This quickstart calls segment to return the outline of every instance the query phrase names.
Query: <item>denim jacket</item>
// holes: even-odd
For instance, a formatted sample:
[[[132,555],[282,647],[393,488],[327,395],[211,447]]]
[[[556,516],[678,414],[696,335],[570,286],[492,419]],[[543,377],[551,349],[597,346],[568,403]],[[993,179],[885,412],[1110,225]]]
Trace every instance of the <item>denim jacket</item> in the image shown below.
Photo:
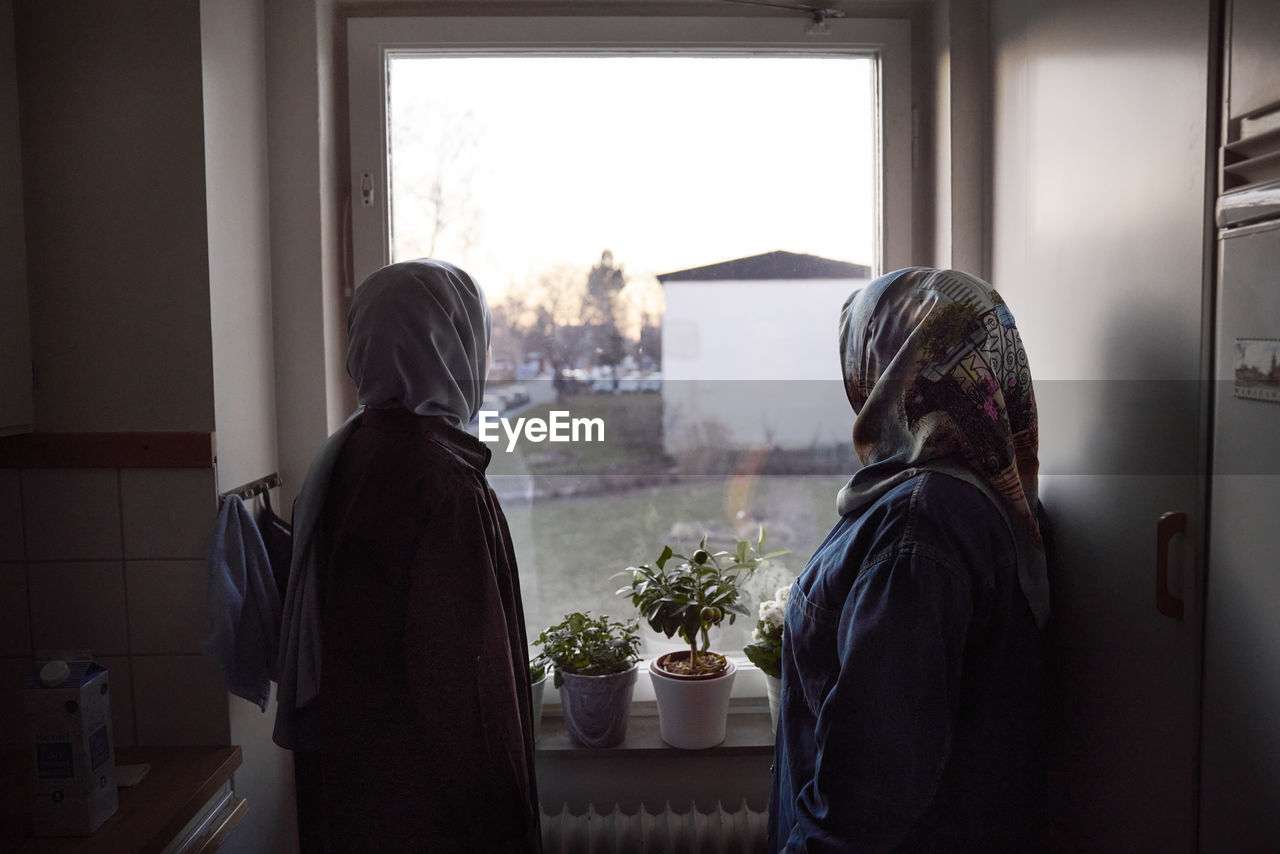
[[[770,852],[1039,851],[1044,799],[1044,680],[1039,631],[1018,581],[1014,543],[1001,513],[979,489],[945,474],[930,472],[901,483],[864,510],[842,517],[811,558],[792,590],[785,621],[781,699],[770,810]]]

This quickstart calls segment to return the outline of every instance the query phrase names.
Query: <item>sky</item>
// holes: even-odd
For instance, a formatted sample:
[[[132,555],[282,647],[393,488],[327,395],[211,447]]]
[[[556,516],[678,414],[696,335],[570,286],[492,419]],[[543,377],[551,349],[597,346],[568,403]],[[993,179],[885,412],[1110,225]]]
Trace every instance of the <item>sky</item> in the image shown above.
[[[802,252],[857,263],[874,263],[874,107],[871,59],[849,57],[416,57],[392,58],[390,106],[393,227],[396,259],[428,254],[433,223],[432,186],[446,209],[434,254],[465,267],[491,294],[559,266],[589,267],[608,248],[631,277],[643,277],[775,250]]]

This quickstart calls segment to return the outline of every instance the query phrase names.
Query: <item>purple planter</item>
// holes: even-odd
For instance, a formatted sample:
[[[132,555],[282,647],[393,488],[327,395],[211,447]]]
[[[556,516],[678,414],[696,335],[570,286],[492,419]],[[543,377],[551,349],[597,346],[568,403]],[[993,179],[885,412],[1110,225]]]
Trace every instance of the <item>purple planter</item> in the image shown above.
[[[590,676],[562,673],[563,683],[560,689],[562,712],[569,737],[574,744],[584,747],[597,748],[611,747],[621,743],[625,738],[633,691],[637,676],[637,669],[634,665],[629,671],[601,676]]]

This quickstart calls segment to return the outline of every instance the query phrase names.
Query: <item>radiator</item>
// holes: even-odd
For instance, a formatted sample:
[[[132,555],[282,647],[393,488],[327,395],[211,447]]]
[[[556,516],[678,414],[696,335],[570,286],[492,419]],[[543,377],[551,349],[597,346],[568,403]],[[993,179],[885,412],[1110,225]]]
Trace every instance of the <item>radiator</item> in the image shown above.
[[[763,854],[766,844],[768,813],[751,810],[744,799],[737,809],[728,812],[719,802],[710,813],[701,813],[691,803],[687,812],[677,814],[668,803],[660,812],[650,813],[643,804],[636,813],[626,814],[616,804],[610,812],[600,813],[592,805],[585,813],[573,814],[566,804],[557,814],[542,813],[542,835],[544,854],[758,854]]]

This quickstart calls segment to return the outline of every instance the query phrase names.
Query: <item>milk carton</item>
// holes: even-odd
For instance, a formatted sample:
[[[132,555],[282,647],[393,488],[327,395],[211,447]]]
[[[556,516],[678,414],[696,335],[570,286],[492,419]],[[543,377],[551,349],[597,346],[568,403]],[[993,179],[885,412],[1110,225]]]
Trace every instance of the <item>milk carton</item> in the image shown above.
[[[70,836],[91,834],[117,810],[118,800],[111,725],[108,671],[88,659],[39,661],[24,686],[24,707],[32,753],[35,797],[33,831],[36,836]]]

